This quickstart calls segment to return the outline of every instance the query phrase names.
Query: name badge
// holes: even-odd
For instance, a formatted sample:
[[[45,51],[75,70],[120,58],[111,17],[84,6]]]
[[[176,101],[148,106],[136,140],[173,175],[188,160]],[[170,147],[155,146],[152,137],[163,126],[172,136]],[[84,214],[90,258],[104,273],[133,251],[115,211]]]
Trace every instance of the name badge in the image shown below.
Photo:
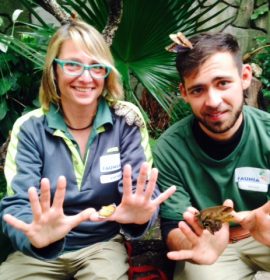
[[[238,185],[239,189],[251,191],[262,192],[267,192],[268,190],[268,186],[270,182],[270,170],[266,169],[255,168],[249,167],[240,167],[242,168],[237,168],[235,171],[235,181]]]
[[[105,175],[101,175],[100,177],[100,181],[103,185],[104,184],[117,181],[121,179],[122,175],[122,172],[121,171],[116,173]]]
[[[106,172],[110,172],[114,171],[119,170],[121,166],[120,163],[120,154],[118,153],[114,154],[105,155],[100,157],[100,172],[102,173]]]

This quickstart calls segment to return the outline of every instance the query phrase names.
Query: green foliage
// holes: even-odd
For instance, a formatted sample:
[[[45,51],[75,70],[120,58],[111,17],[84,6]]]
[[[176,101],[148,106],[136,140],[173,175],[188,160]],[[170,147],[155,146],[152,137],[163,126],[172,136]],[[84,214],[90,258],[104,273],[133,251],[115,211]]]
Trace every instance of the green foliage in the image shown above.
[[[11,48],[8,48],[6,53],[0,53],[0,124],[1,128],[0,133],[0,145],[4,142],[9,134],[16,119],[24,113],[38,106],[38,91],[41,72],[35,69],[33,63],[29,60],[25,58]],[[0,169],[0,199],[4,196],[6,188],[6,183],[2,169]],[[5,155],[1,155],[1,167],[2,165],[2,158]]]
[[[261,6],[254,10],[253,14],[251,15],[251,19],[254,20],[255,20],[267,13],[268,13],[269,9],[269,7],[267,3],[265,3],[265,4]]]
[[[34,108],[38,105],[37,99],[40,76],[40,73],[33,68],[33,64],[28,60],[20,56],[10,48],[7,53],[0,53],[0,77],[1,75],[0,84],[0,124],[1,128],[0,133],[0,144],[2,144],[6,139],[16,119],[25,112]],[[5,193],[6,188],[6,184],[2,170],[0,170],[0,200]]]
[[[14,122],[22,113],[36,107],[40,76],[40,71],[35,70],[32,63],[19,55],[10,48],[7,53],[0,53],[0,74],[1,78],[0,83],[0,121],[1,125],[0,138],[1,143],[7,138],[8,134],[11,129]]]
[[[5,196],[6,192],[6,183],[5,178],[3,172],[0,171],[0,200]]]
[[[265,37],[258,37],[257,39],[256,37],[257,47],[251,52],[255,55],[251,57],[251,62],[255,63],[261,67],[262,69],[262,73],[260,77],[259,78],[262,83],[263,87],[262,88],[262,93],[265,98],[269,101],[270,101],[270,44],[269,40]],[[267,110],[270,111],[270,107],[269,104]]]
[[[15,10],[12,16],[13,25],[10,35],[0,33],[0,117],[0,123],[1,127],[0,136],[0,144],[4,142],[13,126],[14,121],[25,112],[30,110],[38,106],[38,99],[37,99],[42,66],[44,59],[44,55],[38,51],[38,48],[44,52],[43,46],[47,44],[48,38],[47,34],[38,31],[42,28],[26,23],[24,25],[24,32],[22,33],[15,32],[15,24],[18,23],[17,19],[23,11],[21,10]],[[27,31],[26,27],[31,29],[31,32]],[[35,32],[35,36],[31,35],[34,30]],[[39,65],[39,69],[36,67]]]
[[[180,120],[191,113],[191,110],[189,105],[185,103],[185,102],[179,95],[178,97],[175,101],[175,102],[172,107],[173,112],[172,116],[170,120],[170,125],[171,125]]]

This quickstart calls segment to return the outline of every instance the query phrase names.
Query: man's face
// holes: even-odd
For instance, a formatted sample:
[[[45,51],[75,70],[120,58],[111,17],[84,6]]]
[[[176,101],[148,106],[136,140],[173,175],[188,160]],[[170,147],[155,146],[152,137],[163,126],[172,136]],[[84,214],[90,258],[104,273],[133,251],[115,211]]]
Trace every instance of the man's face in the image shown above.
[[[239,127],[242,121],[242,110],[244,98],[243,90],[247,88],[250,84],[252,76],[251,66],[247,65],[244,65],[240,73],[230,53],[224,52],[213,54],[202,66],[201,66],[196,74],[192,74],[184,79],[185,84],[180,84],[180,89],[183,97],[190,106],[201,127],[207,135],[217,140],[226,140],[232,137]]]

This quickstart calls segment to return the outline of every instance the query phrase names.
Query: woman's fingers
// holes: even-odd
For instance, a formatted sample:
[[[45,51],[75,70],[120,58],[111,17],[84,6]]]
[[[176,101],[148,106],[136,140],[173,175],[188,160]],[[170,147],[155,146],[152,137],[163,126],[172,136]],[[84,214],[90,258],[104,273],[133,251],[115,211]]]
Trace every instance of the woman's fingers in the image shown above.
[[[47,178],[43,178],[41,181],[41,186],[40,203],[42,211],[42,212],[46,212],[49,211],[51,205],[49,204],[51,203],[50,184],[49,180]]]
[[[169,188],[158,196],[158,197],[153,200],[153,201],[157,206],[164,202],[166,200],[173,195],[176,190],[176,186],[172,186]]]
[[[26,233],[28,230],[29,225],[9,214],[7,214],[3,216],[3,218],[5,221],[6,222],[10,225],[18,230],[22,231],[22,232]]]
[[[147,183],[148,178],[149,164],[146,162],[144,162],[141,166],[139,175],[137,179],[136,194],[139,195],[143,195],[145,191],[146,181]]]
[[[54,208],[62,211],[63,209],[63,205],[65,196],[66,188],[66,183],[67,185],[66,178],[64,176],[60,176],[58,179],[57,184],[57,188],[54,197],[52,207]]]
[[[123,195],[124,197],[132,195],[132,178],[131,180],[132,171],[131,166],[128,164],[127,163],[124,167],[123,172]]]
[[[42,210],[39,199],[37,191],[35,187],[30,187],[28,190],[29,198],[33,215],[33,219],[36,221],[40,219],[42,214]]]
[[[77,226],[81,223],[88,220],[95,221],[99,221],[95,219],[97,215],[97,213],[95,209],[93,208],[89,208],[80,212],[79,214],[72,216],[69,217],[69,224],[70,228],[73,228]],[[90,218],[93,217],[93,219]]]
[[[150,176],[148,181],[149,168],[149,164],[145,161],[141,166],[139,175],[137,181],[136,191],[135,193],[136,197],[140,197],[147,201],[151,201],[152,196],[156,186],[158,175],[158,171],[156,168],[152,168]],[[123,172],[123,191],[124,197],[128,197],[132,195],[132,170],[130,165],[125,165]],[[156,206],[162,203],[172,195],[176,190],[176,186],[172,186],[169,188],[152,201]],[[146,185],[147,182],[147,187]]]
[[[158,170],[155,168],[154,167],[151,171],[150,177],[146,188],[145,191],[145,200],[150,200],[155,189],[158,176]],[[157,201],[161,201],[163,197],[162,194]],[[160,205],[161,202],[159,202]],[[145,182],[144,183],[145,185]]]

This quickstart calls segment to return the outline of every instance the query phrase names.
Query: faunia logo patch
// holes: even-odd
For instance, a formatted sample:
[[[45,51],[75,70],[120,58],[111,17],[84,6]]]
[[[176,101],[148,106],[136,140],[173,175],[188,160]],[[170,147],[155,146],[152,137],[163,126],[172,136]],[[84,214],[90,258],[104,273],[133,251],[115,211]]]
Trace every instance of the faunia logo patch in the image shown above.
[[[240,167],[242,168],[237,168],[235,171],[235,181],[238,185],[239,189],[250,191],[265,192],[269,191],[268,190],[268,186],[270,182],[270,170],[250,167]]]
[[[120,159],[120,154],[118,153],[113,153],[115,154],[110,154],[101,156],[100,159],[100,174],[101,172],[100,181],[103,185],[104,184],[117,181],[122,178],[122,173],[120,169],[121,168]]]

